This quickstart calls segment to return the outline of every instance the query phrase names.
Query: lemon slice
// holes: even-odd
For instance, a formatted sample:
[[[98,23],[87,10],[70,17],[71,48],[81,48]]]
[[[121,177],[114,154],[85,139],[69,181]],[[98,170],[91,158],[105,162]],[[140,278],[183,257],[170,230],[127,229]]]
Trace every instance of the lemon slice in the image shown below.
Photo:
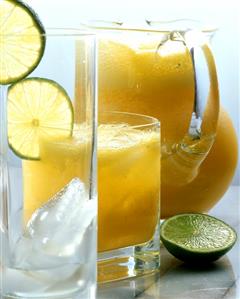
[[[42,78],[27,78],[16,83],[9,87],[8,92],[8,104],[7,108],[8,112],[8,139],[9,145],[16,155],[25,159],[36,160],[40,160],[40,153],[39,144],[40,138],[62,137],[64,138],[72,135],[73,125],[73,109],[71,101],[66,92],[61,86],[54,81]]]
[[[45,31],[40,21],[35,13],[26,5],[19,1],[8,0],[0,1],[0,84],[9,84],[17,81],[25,77],[36,68],[43,55],[44,51],[46,38],[45,37]]]

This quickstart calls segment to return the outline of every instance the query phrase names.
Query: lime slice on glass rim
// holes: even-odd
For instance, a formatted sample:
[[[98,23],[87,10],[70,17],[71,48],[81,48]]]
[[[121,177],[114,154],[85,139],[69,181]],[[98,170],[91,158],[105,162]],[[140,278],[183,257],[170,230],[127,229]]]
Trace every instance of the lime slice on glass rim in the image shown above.
[[[51,138],[52,137],[59,137],[63,138],[71,136],[72,134],[74,118],[73,109],[71,101],[65,90],[56,82],[48,79],[34,77],[36,78],[26,78],[10,86],[8,90],[8,96],[7,110],[8,118],[8,142],[10,147],[16,155],[24,159],[35,160],[40,160],[40,150],[39,141],[41,137]]]
[[[210,262],[217,260],[231,249],[235,243],[237,238],[236,232],[226,223],[214,217],[205,214],[191,213],[181,214],[172,217],[164,221],[161,226],[161,239],[167,250],[177,258],[185,262],[195,264]]]
[[[25,77],[35,69],[39,63],[43,55],[46,41],[45,32],[44,28],[39,19],[33,10],[18,0],[4,0],[0,2],[0,84],[11,84]]]

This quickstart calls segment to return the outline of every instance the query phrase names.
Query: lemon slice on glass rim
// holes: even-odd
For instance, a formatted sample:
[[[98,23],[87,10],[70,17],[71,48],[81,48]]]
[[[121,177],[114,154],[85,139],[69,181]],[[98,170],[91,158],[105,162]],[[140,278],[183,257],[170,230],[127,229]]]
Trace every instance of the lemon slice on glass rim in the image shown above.
[[[36,68],[42,57],[44,52],[46,40],[44,28],[35,12],[25,4],[20,1],[10,0],[0,1],[0,84],[10,84],[24,78]]]
[[[35,160],[40,160],[40,148],[39,143],[41,138],[54,138],[58,137],[62,138],[66,138],[72,135],[74,117],[72,103],[66,91],[59,84],[52,80],[34,77],[35,78],[26,78],[16,83],[9,87],[7,96],[8,100],[7,105],[8,129],[8,142],[10,147],[16,155],[24,159]]]

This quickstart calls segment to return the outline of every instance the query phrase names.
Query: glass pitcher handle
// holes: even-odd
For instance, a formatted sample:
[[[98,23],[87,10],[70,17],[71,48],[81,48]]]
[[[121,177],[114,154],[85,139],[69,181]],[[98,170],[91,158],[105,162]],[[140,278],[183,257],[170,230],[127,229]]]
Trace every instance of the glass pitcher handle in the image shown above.
[[[186,184],[192,181],[197,175],[201,164],[205,159],[209,152],[215,140],[219,111],[219,96],[217,74],[216,68],[213,55],[203,33],[196,31],[186,31],[182,32],[175,32],[171,35],[173,40],[181,40],[190,52],[192,60],[192,64],[194,73],[195,91],[194,102],[191,120],[189,128],[181,142],[173,145],[170,152],[162,158],[162,164],[164,175],[162,179],[168,184],[173,181],[179,185]]]

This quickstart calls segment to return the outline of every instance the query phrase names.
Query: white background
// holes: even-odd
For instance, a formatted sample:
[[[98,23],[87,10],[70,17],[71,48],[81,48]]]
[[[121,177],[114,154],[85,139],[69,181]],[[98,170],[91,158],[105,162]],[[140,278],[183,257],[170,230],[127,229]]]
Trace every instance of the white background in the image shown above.
[[[232,118],[239,137],[240,125],[239,121],[240,113],[240,96],[240,83],[239,73],[240,67],[240,49],[239,44],[240,32],[239,28],[240,10],[237,0],[220,1],[216,0],[187,1],[171,0],[159,1],[161,0],[120,0],[116,1],[96,0],[90,0],[86,1],[78,0],[26,0],[27,3],[34,8],[39,15],[45,27],[73,27],[78,26],[82,21],[87,19],[110,20],[121,20],[130,22],[146,20],[146,18],[154,20],[166,20],[180,18],[188,18],[200,20],[206,25],[216,25],[219,29],[212,41],[212,48],[215,56],[218,72],[220,89],[221,103],[227,110],[230,114]],[[240,184],[240,166],[238,169],[232,184]]]

